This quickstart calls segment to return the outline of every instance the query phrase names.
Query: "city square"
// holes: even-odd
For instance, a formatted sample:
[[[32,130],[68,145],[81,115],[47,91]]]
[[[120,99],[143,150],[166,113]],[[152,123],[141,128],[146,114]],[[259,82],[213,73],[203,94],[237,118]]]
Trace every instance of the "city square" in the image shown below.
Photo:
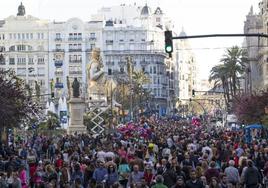
[[[50,20],[55,7],[51,7],[51,16],[46,6],[50,7],[51,0],[41,1],[24,0],[12,8],[17,12],[0,19],[0,188],[150,188],[268,188],[268,86],[267,15],[268,0],[254,0],[258,7],[253,7],[253,2],[245,3],[247,12],[237,10],[243,17],[238,24],[235,13],[229,24],[240,25],[238,31],[229,27],[227,32],[205,33],[200,30],[185,32],[192,27],[187,18],[173,18],[186,12],[176,14],[173,4],[189,12],[189,6],[195,5],[193,0],[189,0],[188,4],[182,0],[166,2],[161,0],[155,1],[129,2],[120,4],[116,1],[93,3],[89,10],[97,9],[87,15],[87,21],[67,11],[70,5],[66,2],[66,7],[61,7],[64,21]],[[211,3],[211,10],[224,6],[236,6],[228,1],[220,5],[210,0],[205,0],[203,8]],[[82,16],[84,8],[80,0],[75,9],[80,10]],[[12,0],[3,5],[8,9],[16,3]],[[204,31],[213,26],[205,26],[210,21],[204,20]],[[36,11],[40,17],[30,15]],[[38,4],[38,10],[33,9]]]

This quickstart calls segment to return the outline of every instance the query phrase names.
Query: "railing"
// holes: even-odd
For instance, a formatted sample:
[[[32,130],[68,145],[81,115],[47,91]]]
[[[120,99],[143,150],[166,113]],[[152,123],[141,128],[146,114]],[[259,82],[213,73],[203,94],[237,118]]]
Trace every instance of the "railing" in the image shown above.
[[[54,49],[53,52],[64,52],[66,50],[62,49]]]
[[[69,63],[81,63],[83,61],[81,60],[70,60]]]
[[[82,48],[78,48],[80,49],[69,49],[69,52],[81,52],[82,50]]]
[[[69,71],[69,74],[80,74],[78,75],[82,74],[82,71]]]
[[[90,36],[89,41],[96,41],[96,37],[91,37]]]
[[[81,41],[82,39],[82,37],[75,38],[71,38],[71,37],[67,39],[70,41]]]
[[[56,76],[63,76],[63,72],[62,71],[58,72],[56,70],[55,75]]]
[[[113,44],[113,40],[106,40],[106,44]]]
[[[64,39],[60,38],[57,38],[56,36],[55,41],[62,41]]]

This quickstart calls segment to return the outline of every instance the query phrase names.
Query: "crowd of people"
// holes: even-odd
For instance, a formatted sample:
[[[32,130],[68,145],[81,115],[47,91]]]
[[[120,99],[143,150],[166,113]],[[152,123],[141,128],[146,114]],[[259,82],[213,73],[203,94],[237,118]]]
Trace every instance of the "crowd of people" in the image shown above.
[[[141,118],[140,122],[131,125],[141,127],[147,130],[145,137],[138,134],[127,134],[117,131],[109,136],[104,134],[100,135],[84,134],[53,136],[46,136],[39,134],[29,135],[21,139],[16,139],[8,145],[1,144],[0,151],[0,188],[99,188],[103,187],[111,188],[145,188],[149,187],[157,188],[249,188],[268,187],[268,144],[266,139],[258,138],[249,143],[245,143],[243,137],[243,131],[228,131],[224,128],[212,127],[204,125],[198,126],[192,125],[186,121],[161,120],[154,118]]]

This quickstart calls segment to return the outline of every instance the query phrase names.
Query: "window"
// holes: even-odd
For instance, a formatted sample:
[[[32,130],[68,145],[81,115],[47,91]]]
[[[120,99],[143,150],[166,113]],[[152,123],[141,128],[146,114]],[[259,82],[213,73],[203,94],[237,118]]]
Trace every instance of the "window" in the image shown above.
[[[28,60],[28,64],[34,64],[34,58],[33,57],[29,57]]]
[[[21,36],[19,32],[18,35],[18,39],[21,39]]]
[[[153,69],[153,73],[156,74],[156,67],[154,65]]]
[[[25,65],[26,63],[26,58],[24,57],[20,57],[18,58],[17,59],[17,64]]]
[[[17,45],[17,51],[26,51],[26,46],[24,45]]]
[[[22,37],[23,41],[25,38],[25,34],[23,32]]]
[[[38,67],[37,72],[38,76],[45,76],[45,68],[43,67],[39,68]]]
[[[78,49],[81,50],[82,49],[82,45],[80,44],[78,44]]]
[[[78,39],[81,40],[82,40],[82,33],[78,33]]]
[[[26,76],[26,68],[17,68],[17,75],[20,76]]]
[[[33,51],[33,47],[32,46],[28,46],[28,51]]]
[[[30,34],[30,39],[33,39],[33,33]]]
[[[15,65],[15,58],[9,58],[9,64],[11,65]]]
[[[44,39],[44,33],[41,33],[41,39]]]
[[[124,73],[124,67],[120,67],[120,73]]]
[[[90,44],[90,48],[91,50],[95,48],[95,44]]]
[[[44,62],[44,57],[38,57],[38,64],[44,64],[45,60]]]
[[[112,75],[112,69],[110,67],[108,70],[108,75]]]
[[[71,39],[72,41],[73,37],[73,34],[71,33],[69,33],[69,41]]]
[[[56,44],[56,48],[57,50],[61,49],[61,44]]]
[[[38,33],[37,36],[38,39],[40,39],[40,33]]]
[[[56,39],[61,39],[61,33],[56,33]]]
[[[119,47],[120,51],[123,51],[124,49],[124,44],[120,44]]]
[[[157,17],[156,20],[156,22],[160,22],[161,21],[159,17]]]
[[[10,52],[15,51],[15,46],[11,46],[9,49],[9,51],[12,51]]]
[[[12,34],[9,34],[9,39],[12,39]]]
[[[26,34],[26,38],[28,41],[29,37],[29,33]]]
[[[16,34],[13,34],[13,38],[16,39]]]
[[[95,33],[90,33],[90,39],[95,39],[96,38]]]

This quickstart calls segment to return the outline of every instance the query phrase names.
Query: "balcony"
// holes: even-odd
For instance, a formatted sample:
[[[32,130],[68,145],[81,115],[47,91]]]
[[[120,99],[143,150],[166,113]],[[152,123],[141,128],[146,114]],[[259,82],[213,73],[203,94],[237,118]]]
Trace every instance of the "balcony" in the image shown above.
[[[55,88],[59,89],[64,88],[64,87],[63,83],[57,82],[59,83],[55,83]]]
[[[82,41],[82,37],[74,38],[71,37],[67,39],[70,41]]]
[[[57,37],[56,36],[55,41],[62,41],[62,38]]]
[[[56,49],[54,49],[53,52],[64,52],[66,50],[58,48]]]
[[[91,37],[90,36],[89,41],[95,42],[97,40],[96,37]]]
[[[69,71],[69,74],[73,74],[74,76],[74,74],[78,75],[82,75],[82,71]]]
[[[113,40],[106,40],[106,44],[113,44]]]
[[[63,71],[55,71],[55,76],[59,77],[63,76]]]
[[[89,48],[85,50],[87,51],[85,52],[92,52],[93,48]]]
[[[107,61],[106,64],[108,66],[114,66],[114,62],[112,61]]]
[[[82,48],[78,48],[76,49],[69,49],[69,52],[82,52]]]
[[[82,60],[70,60],[69,63],[82,63]]]
[[[63,65],[63,61],[62,60],[59,60],[55,61],[55,66],[57,67],[61,67]]]

